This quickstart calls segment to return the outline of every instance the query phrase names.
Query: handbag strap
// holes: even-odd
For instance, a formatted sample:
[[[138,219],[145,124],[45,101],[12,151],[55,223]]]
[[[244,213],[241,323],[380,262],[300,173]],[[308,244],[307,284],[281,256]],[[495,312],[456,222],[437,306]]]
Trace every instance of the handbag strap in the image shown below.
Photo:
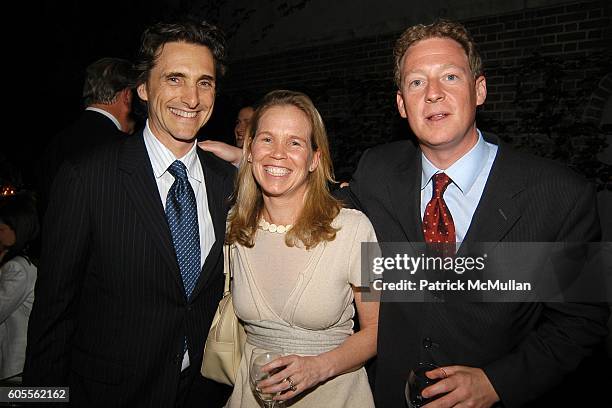
[[[225,243],[223,249],[225,259],[224,260],[224,273],[225,277],[224,290],[224,295],[231,292],[231,287],[231,253],[230,255],[231,250],[231,246]]]

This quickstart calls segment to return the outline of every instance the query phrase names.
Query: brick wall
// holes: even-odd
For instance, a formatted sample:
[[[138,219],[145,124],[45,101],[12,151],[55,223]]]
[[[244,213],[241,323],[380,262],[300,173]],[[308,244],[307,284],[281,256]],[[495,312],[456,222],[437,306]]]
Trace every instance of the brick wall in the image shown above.
[[[593,66],[586,62],[598,60],[606,50],[609,55],[612,44],[612,21],[610,17],[610,3],[605,1],[594,2],[582,2],[546,8],[527,10],[510,14],[465,21],[466,25],[478,43],[486,68],[489,95],[485,110],[498,119],[509,120],[515,119],[515,107],[512,103],[516,96],[516,87],[518,82],[530,89],[543,85],[535,78],[519,78],[517,73],[527,60],[537,54],[542,58],[542,62],[556,62],[562,58],[565,66],[563,89],[582,98],[582,90],[589,93],[595,90],[596,85],[606,73],[601,65]]]
[[[612,71],[612,26],[610,1],[580,2],[491,16],[463,21],[479,45],[484,62],[488,86],[488,98],[478,118],[481,127],[502,133],[510,140],[523,138],[514,144],[529,147],[545,155],[564,160],[563,153],[548,151],[546,147],[533,142],[531,135],[525,141],[524,134],[550,133],[542,116],[558,124],[557,114],[572,120],[597,120],[584,111],[605,75]],[[237,100],[243,94],[259,96],[272,89],[285,88],[304,91],[311,96],[322,115],[328,128],[337,173],[344,177],[353,170],[362,151],[372,145],[406,137],[410,133],[406,123],[400,120],[395,107],[395,90],[392,80],[393,63],[392,48],[400,32],[294,50],[232,62],[223,95],[230,100]]]

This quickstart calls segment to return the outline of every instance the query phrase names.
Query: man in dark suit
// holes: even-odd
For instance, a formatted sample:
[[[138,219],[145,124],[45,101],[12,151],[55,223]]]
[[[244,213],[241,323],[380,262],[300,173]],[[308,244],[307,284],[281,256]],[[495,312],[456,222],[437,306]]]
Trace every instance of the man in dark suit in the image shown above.
[[[380,242],[453,242],[517,242],[596,242],[600,236],[594,188],[561,165],[515,151],[494,136],[481,133],[475,125],[475,109],[485,101],[487,91],[480,58],[468,33],[459,23],[441,21],[428,26],[419,25],[407,29],[397,42],[394,52],[396,65],[397,105],[401,116],[407,119],[419,145],[404,141],[377,147],[365,152],[350,183],[350,199],[370,217]],[[432,408],[459,406],[486,407],[498,404],[508,407],[518,407],[534,401],[537,407],[548,401],[544,394],[563,380],[606,334],[607,309],[606,305],[558,303],[496,303],[386,302],[384,293],[380,311],[375,391],[376,405],[387,408],[405,407],[404,387],[408,372],[420,362],[430,362],[442,367],[429,372],[428,377],[441,380],[422,393],[424,397],[443,396],[426,406]],[[582,394],[588,390],[572,390]]]
[[[126,138],[130,132],[132,105],[132,94],[135,83],[135,72],[131,62],[124,59],[107,57],[98,60],[90,64],[86,70],[82,96],[85,109],[76,121],[54,137],[46,148],[41,164],[40,193],[42,204],[46,207],[52,183],[60,167],[65,160],[74,158],[81,154],[91,151],[105,144],[114,142]]]
[[[224,396],[216,384],[204,380],[199,374],[205,340],[224,287],[222,249],[228,205],[235,170],[232,166],[197,148],[196,135],[212,114],[217,83],[224,70],[225,46],[222,32],[207,23],[185,22],[170,24],[156,24],[145,31],[138,61],[138,94],[148,105],[148,120],[142,132],[120,143],[115,143],[67,163],[58,173],[45,221],[41,264],[30,321],[24,383],[34,386],[69,386],[71,403],[79,407],[164,407],[196,405],[200,407],[221,406]],[[202,394],[194,399],[194,389]]]

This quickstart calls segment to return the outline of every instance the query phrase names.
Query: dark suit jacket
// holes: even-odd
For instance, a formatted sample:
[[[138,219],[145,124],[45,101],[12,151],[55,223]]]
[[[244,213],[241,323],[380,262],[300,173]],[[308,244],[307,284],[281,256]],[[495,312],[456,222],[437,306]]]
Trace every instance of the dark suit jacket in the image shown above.
[[[39,190],[43,207],[46,208],[52,183],[63,162],[68,159],[73,159],[81,154],[89,152],[101,146],[127,138],[127,134],[118,129],[111,120],[99,112],[84,110],[77,120],[54,137],[46,147],[40,165],[40,183]]]
[[[222,252],[229,195],[232,191],[234,167],[199,149],[198,155],[203,168],[209,207],[216,239],[205,262],[190,301],[186,300],[169,229],[141,132],[123,142],[110,145],[76,161],[69,162],[62,167],[55,183],[43,231],[43,248],[33,309],[30,319],[24,381],[30,385],[69,385],[73,405],[87,407],[172,407],[175,402],[183,354],[183,338],[187,338],[193,373],[199,372],[205,340],[223,289]]]
[[[404,386],[409,370],[421,361],[444,365],[463,365],[483,368],[505,406],[511,407],[521,406],[546,392],[576,367],[593,346],[607,334],[606,323],[609,312],[606,305],[555,303],[408,303],[383,301],[380,310],[375,396],[377,406],[386,408],[405,407]],[[482,196],[475,212],[465,240],[469,242],[549,242],[568,241],[585,242],[598,240],[600,235],[594,189],[575,174],[559,164],[515,151],[490,134],[487,140],[500,146]],[[410,141],[400,141],[370,149],[363,154],[350,185],[350,200],[370,217],[380,242],[424,242],[420,212],[421,152]]]

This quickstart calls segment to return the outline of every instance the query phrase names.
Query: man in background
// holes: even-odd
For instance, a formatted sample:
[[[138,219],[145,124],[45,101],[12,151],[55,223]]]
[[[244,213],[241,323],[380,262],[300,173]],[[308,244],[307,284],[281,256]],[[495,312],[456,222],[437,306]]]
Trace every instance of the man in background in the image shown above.
[[[55,176],[65,160],[74,158],[85,152],[91,151],[102,145],[126,138],[133,130],[134,119],[131,117],[133,89],[136,81],[135,72],[131,62],[124,59],[107,57],[98,60],[90,64],[86,70],[82,96],[85,109],[76,121],[56,135],[49,144],[43,156],[41,168],[40,191],[42,206],[46,208],[51,186]]]
[[[243,147],[246,134],[248,128],[251,122],[251,119],[254,113],[254,106],[247,105],[240,108],[236,120],[234,130],[235,142],[235,146],[241,148]]]

